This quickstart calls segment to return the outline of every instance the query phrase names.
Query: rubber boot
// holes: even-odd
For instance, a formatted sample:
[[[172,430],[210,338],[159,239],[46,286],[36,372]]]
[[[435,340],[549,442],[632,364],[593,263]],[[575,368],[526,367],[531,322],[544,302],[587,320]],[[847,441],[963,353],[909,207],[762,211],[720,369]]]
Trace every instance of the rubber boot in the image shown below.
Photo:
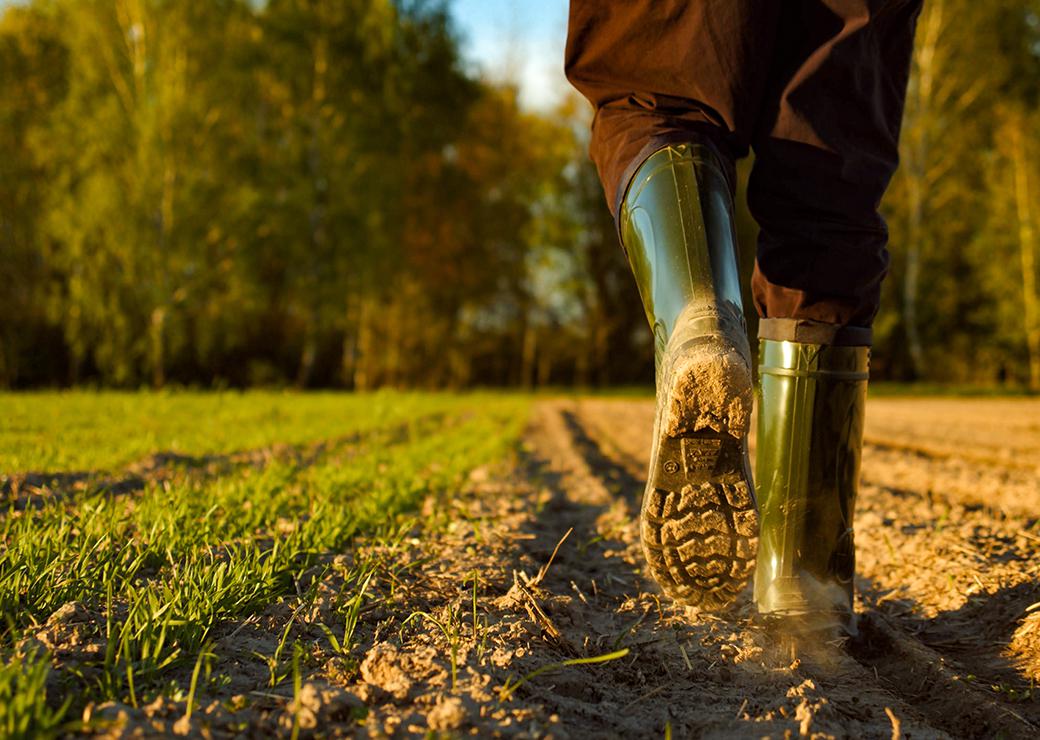
[[[853,580],[855,565],[853,518],[860,465],[869,354],[867,346],[841,346],[763,339],[760,344],[760,386],[755,476],[761,515],[760,542],[754,592],[759,613],[782,619],[789,629],[810,631],[839,629],[854,635]]]
[[[694,142],[664,147],[645,160],[632,177],[620,209],[621,236],[653,333],[655,344],[657,403],[651,462],[641,512],[641,540],[651,573],[667,595],[681,603],[710,610],[728,605],[746,584],[752,574],[757,535],[757,522],[746,442],[753,397],[750,355],[742,309],[730,188],[718,153],[708,144]]]

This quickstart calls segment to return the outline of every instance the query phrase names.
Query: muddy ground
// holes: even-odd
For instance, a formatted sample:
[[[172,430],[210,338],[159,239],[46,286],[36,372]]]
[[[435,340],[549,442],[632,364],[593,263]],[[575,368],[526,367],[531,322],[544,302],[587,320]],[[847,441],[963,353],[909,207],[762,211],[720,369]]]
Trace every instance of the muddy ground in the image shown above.
[[[636,522],[654,409],[649,401],[544,401],[537,406],[518,462],[509,469],[474,471],[462,499],[427,501],[427,513],[443,520],[435,536],[412,531],[396,549],[373,545],[339,558],[383,557],[387,567],[369,585],[358,623],[356,660],[334,655],[317,623],[336,619],[321,611],[341,585],[334,566],[306,614],[286,608],[227,628],[213,649],[232,682],[201,693],[189,721],[182,703],[168,701],[138,709],[117,705],[90,707],[91,719],[105,718],[113,735],[182,733],[210,737],[301,733],[334,736],[506,735],[520,737],[1040,737],[1040,706],[1032,687],[1040,675],[1040,403],[1032,400],[871,400],[857,523],[860,638],[816,646],[774,634],[755,621],[748,592],[726,615],[693,614],[673,605],[644,577]],[[272,652],[287,627],[291,637],[314,644],[297,691],[290,682],[266,689],[266,669],[251,655]],[[92,618],[74,611],[55,616],[41,635],[62,657],[77,624]]]

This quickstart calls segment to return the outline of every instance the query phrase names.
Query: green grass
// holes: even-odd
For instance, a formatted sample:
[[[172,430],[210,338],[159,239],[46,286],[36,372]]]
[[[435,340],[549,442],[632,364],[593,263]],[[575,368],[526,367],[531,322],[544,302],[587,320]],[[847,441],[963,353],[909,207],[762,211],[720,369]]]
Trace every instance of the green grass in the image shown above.
[[[111,470],[160,451],[189,455],[222,453],[259,448],[276,443],[294,445],[324,440],[384,426],[409,418],[455,409],[462,401],[445,394],[381,392],[366,394],[305,393],[252,391],[215,393],[191,392],[149,393],[93,392],[68,392],[0,393],[0,474],[31,471],[48,472]]]
[[[49,682],[78,697],[69,715],[88,701],[115,700],[138,706],[160,694],[186,696],[195,684],[203,659],[213,660],[213,635],[223,625],[261,613],[281,601],[303,610],[322,574],[338,567],[346,584],[338,598],[335,650],[348,656],[363,590],[380,563],[352,557],[349,565],[333,565],[333,555],[350,551],[359,538],[389,541],[420,524],[415,509],[427,496],[447,503],[471,469],[510,457],[526,420],[527,400],[505,395],[378,394],[363,396],[327,394],[84,394],[7,395],[0,397],[0,418],[15,420],[3,427],[0,457],[9,470],[111,469],[160,450],[200,456],[279,443],[298,444],[332,439],[314,459],[272,458],[264,466],[239,466],[204,475],[187,469],[169,481],[149,481],[141,492],[120,496],[91,487],[48,498],[37,508],[7,511],[0,522],[0,695],[8,709],[0,718],[0,733],[54,733],[64,719],[56,696],[40,704],[41,672],[46,677],[47,657],[28,650],[24,640],[70,601],[98,615],[95,638],[105,646],[94,659],[52,675]],[[301,648],[287,645],[288,627],[275,654],[252,656],[268,666],[273,686],[291,677]]]

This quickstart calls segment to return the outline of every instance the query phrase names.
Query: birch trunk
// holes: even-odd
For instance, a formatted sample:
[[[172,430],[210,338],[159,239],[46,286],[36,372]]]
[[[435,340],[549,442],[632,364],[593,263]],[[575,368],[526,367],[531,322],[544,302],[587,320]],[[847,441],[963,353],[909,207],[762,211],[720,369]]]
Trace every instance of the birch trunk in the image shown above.
[[[523,333],[521,356],[521,384],[524,389],[531,389],[535,380],[535,361],[537,353],[537,333],[530,321],[526,321]]]
[[[908,97],[908,116],[913,119],[912,130],[908,132],[906,151],[906,172],[909,202],[906,268],[903,285],[903,307],[908,349],[914,377],[919,378],[924,373],[924,352],[920,332],[918,309],[919,287],[924,235],[924,223],[929,172],[930,139],[929,122],[935,90],[936,56],[942,35],[944,3],[936,0],[926,6],[919,23],[918,42],[915,50],[914,61],[916,79]]]

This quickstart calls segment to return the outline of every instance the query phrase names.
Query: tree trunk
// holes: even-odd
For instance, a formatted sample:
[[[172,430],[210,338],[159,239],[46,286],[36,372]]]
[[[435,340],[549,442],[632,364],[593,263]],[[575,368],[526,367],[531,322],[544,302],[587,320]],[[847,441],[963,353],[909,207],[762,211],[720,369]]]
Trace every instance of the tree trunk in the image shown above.
[[[371,362],[372,338],[371,316],[372,312],[371,301],[368,297],[361,297],[360,302],[356,344],[357,350],[355,358],[353,382],[355,391],[363,391],[370,390],[372,380],[370,368]]]
[[[343,384],[349,387],[353,385],[355,368],[357,363],[357,353],[358,347],[357,343],[358,331],[356,300],[350,297],[347,302],[344,319],[344,331],[340,358],[340,377]]]
[[[165,334],[166,322],[168,313],[165,307],[156,307],[151,313],[149,329],[149,361],[151,372],[152,387],[159,389],[165,385]]]
[[[913,377],[917,380],[924,372],[924,352],[920,332],[918,309],[919,285],[924,233],[930,141],[928,126],[933,102],[936,68],[936,57],[944,25],[944,3],[938,0],[927,5],[919,22],[918,40],[914,54],[915,81],[908,96],[907,107],[907,119],[913,119],[906,138],[906,173],[909,203],[906,270],[903,285],[903,314]]]
[[[551,379],[552,367],[553,365],[551,353],[545,352],[540,356],[537,364],[538,372],[537,383],[538,387],[547,387]]]
[[[305,388],[309,383],[312,375],[317,353],[318,340],[317,323],[315,314],[312,310],[308,310],[298,370],[294,386],[299,389]]]
[[[1029,362],[1029,388],[1034,391],[1040,390],[1040,307],[1038,303],[1036,272],[1036,234],[1034,227],[1028,170],[1030,162],[1023,135],[1024,122],[1022,112],[1017,112],[1014,117],[1011,132],[1019,247],[1021,256],[1024,320]]]
[[[588,388],[589,384],[590,366],[590,362],[593,346],[593,338],[591,332],[587,332],[586,336],[582,342],[575,360],[575,381],[578,388],[583,390]]]
[[[471,376],[471,359],[470,352],[463,350],[457,350],[452,352],[451,382],[453,389],[460,389],[466,387],[469,383]]]
[[[924,374],[924,353],[919,330],[918,303],[918,292],[923,234],[923,215],[924,205],[921,179],[916,174],[911,174],[908,182],[909,198],[908,238],[906,263],[903,287],[903,304],[907,343],[914,381]]]
[[[384,351],[383,376],[383,383],[393,388],[399,385],[400,375],[402,334],[401,325],[401,298],[402,290],[393,291],[394,298],[392,303],[382,305],[381,338]]]
[[[320,258],[326,253],[326,191],[322,145],[323,124],[321,109],[326,97],[327,45],[324,35],[318,37],[313,52],[313,74],[308,148],[307,169],[311,182],[313,200],[308,215],[310,249],[307,255],[305,280],[309,287],[308,294],[302,298],[307,303],[303,343],[295,384],[298,389],[309,385],[317,355],[321,306],[316,287],[322,283]]]
[[[605,318],[601,318],[593,328],[593,348],[597,378],[597,385],[601,387],[608,387],[610,380],[610,371],[608,361],[610,348],[609,343],[611,332],[610,324]]]
[[[13,381],[15,373],[9,364],[14,364],[7,361],[7,352],[5,351],[7,344],[1,336],[0,339],[0,387],[5,389],[10,387]],[[13,359],[14,353],[13,351],[10,353]]]
[[[523,332],[521,356],[521,369],[520,373],[521,385],[524,389],[531,389],[534,383],[535,367],[535,361],[537,353],[537,333],[530,321],[525,321]]]

